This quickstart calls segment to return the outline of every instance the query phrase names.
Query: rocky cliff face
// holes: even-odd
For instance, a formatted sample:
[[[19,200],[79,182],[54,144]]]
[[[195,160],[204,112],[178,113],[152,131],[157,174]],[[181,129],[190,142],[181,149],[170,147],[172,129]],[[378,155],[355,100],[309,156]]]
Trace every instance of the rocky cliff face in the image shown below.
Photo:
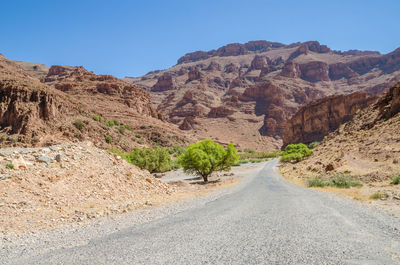
[[[376,192],[387,194],[390,201],[391,191],[398,195],[398,188],[391,189],[386,183],[390,183],[390,176],[396,176],[400,170],[399,158],[400,148],[399,134],[400,122],[400,82],[392,87],[374,103],[362,110],[347,122],[341,125],[334,131],[328,134],[321,143],[314,150],[314,155],[296,164],[295,168],[291,164],[281,169],[285,172],[291,170],[295,176],[309,177],[313,178],[318,177],[326,178],[330,176],[336,176],[341,173],[352,175],[365,182],[381,182],[376,186],[372,185],[372,190],[367,194],[366,199],[372,194]],[[296,124],[307,124],[317,126],[321,122],[312,115],[312,108],[309,108],[307,117],[311,118],[311,121],[304,119],[304,122],[299,122]],[[362,101],[362,97],[369,101],[365,95],[358,93],[351,96]],[[343,112],[343,108],[339,113],[335,107],[334,112],[335,116]],[[301,114],[296,114],[299,118],[302,114],[306,119],[306,111]],[[336,124],[335,119],[333,119],[333,124]],[[322,118],[327,117],[322,114]],[[302,129],[298,131],[304,131],[303,127]],[[290,134],[296,134],[295,131]],[[334,100],[331,96],[330,100]]]
[[[356,92],[348,95],[335,95],[316,100],[309,103],[304,106],[286,123],[283,138],[283,146],[293,143],[309,143],[323,140],[323,137],[338,128],[343,123],[348,121],[358,112],[376,101],[377,97],[375,96],[369,96],[364,92]]]
[[[399,50],[383,55],[376,52],[354,50],[346,52],[334,51],[315,41],[287,45],[265,41],[255,41],[242,44],[234,43],[206,52],[201,51],[187,54],[178,60],[178,64],[164,71],[156,71],[139,78],[127,78],[126,81],[133,83],[150,92],[153,104],[166,118],[185,129],[192,130],[201,137],[214,138],[214,140],[229,142],[231,135],[224,134],[220,127],[222,123],[227,126],[225,130],[235,131],[240,136],[237,141],[245,144],[250,148],[280,147],[284,129],[284,123],[304,104],[313,100],[336,94],[348,94],[362,90],[370,94],[381,94],[400,78]],[[172,83],[175,89],[153,92],[154,86],[159,87],[159,80],[164,81],[164,75],[169,75],[167,88]],[[225,108],[235,112],[227,116],[220,111]],[[197,123],[189,126],[186,117],[194,118]]]

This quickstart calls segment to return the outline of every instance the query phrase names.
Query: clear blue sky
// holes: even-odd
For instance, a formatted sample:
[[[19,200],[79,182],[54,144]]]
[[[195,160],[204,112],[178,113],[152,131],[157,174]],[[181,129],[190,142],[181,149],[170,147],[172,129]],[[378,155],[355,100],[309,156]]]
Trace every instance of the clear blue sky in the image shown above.
[[[98,74],[112,74],[119,77],[143,75],[151,70],[167,68],[175,64],[178,58],[188,52],[199,50],[208,50],[217,48],[228,43],[239,42],[243,43],[252,40],[265,40],[282,42],[287,44],[298,41],[317,40],[333,49],[340,50],[356,49],[367,50],[377,50],[383,53],[389,52],[400,46],[400,0],[363,0],[329,1],[285,0],[279,1],[243,0],[163,1],[73,0],[64,1],[52,0],[2,0],[0,4],[1,9],[0,24],[0,53],[11,59],[36,62],[47,64],[81,65]]]

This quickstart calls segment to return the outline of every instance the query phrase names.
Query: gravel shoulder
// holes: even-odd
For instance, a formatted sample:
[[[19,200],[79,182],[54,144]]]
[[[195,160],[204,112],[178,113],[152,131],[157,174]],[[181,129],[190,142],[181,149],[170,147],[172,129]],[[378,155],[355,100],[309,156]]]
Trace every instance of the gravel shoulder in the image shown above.
[[[223,176],[225,173],[214,175],[210,180],[217,180],[215,179],[227,178],[209,188],[200,186],[201,192],[199,192],[199,185],[192,185],[196,187],[188,187],[189,183],[195,182],[198,180],[192,176],[184,174],[181,170],[168,172],[160,180],[166,183],[173,181],[184,183],[185,187],[180,189],[180,196],[175,196],[175,202],[152,207],[150,206],[130,212],[122,214],[115,214],[90,220],[80,223],[72,223],[34,232],[30,234],[20,235],[2,235],[0,238],[0,264],[13,264],[15,259],[22,256],[26,257],[38,255],[51,251],[76,247],[86,244],[96,238],[100,238],[135,225],[138,225],[176,214],[191,209],[202,207],[209,202],[213,201],[225,195],[233,192],[251,180],[263,167],[265,163],[249,164],[238,167],[233,167],[231,171],[227,174],[230,177]],[[183,185],[178,182],[179,187]]]
[[[264,167],[248,171],[248,177],[237,186],[201,197],[174,204],[158,207],[148,211],[145,215],[124,215],[121,219],[109,220],[109,224],[99,224],[65,232],[59,239],[46,247],[40,246],[46,240],[50,241],[49,234],[44,235],[35,242],[31,242],[19,247],[3,247],[0,263],[11,264],[233,264],[400,264],[400,220],[381,211],[364,207],[358,202],[315,190],[306,189],[285,181],[277,172],[277,160],[259,164]]]

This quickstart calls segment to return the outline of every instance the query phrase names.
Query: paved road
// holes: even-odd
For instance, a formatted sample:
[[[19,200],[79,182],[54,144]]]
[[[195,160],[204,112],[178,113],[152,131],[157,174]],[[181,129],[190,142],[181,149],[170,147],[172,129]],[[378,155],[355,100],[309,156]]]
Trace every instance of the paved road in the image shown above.
[[[400,233],[393,228],[400,228],[398,219],[361,207],[357,203],[320,192],[299,187],[285,181],[275,172],[276,161],[265,163],[265,167],[251,176],[233,192],[207,204],[203,207],[190,210],[148,223],[131,227],[91,241],[86,245],[68,249],[61,249],[41,255],[27,258],[23,257],[18,261],[12,262],[19,264],[380,264],[398,264],[400,252]]]

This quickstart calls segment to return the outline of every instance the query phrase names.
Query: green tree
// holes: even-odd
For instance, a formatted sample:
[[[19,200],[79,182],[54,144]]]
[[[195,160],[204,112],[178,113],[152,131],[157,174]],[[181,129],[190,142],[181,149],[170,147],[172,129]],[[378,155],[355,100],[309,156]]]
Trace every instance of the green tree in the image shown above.
[[[202,177],[205,183],[209,182],[208,181],[208,177],[215,171],[224,171],[229,170],[231,166],[235,164],[238,160],[239,156],[233,144],[229,143],[226,149],[222,146],[218,144],[214,144],[212,140],[207,139],[191,145],[190,145],[183,154],[179,156],[178,160],[179,164],[183,167],[184,171],[188,173],[198,175]]]
[[[297,162],[304,158],[312,155],[314,150],[310,150],[305,144],[301,143],[297,144],[290,144],[286,146],[285,150],[282,154],[281,161],[284,162],[295,161]]]

